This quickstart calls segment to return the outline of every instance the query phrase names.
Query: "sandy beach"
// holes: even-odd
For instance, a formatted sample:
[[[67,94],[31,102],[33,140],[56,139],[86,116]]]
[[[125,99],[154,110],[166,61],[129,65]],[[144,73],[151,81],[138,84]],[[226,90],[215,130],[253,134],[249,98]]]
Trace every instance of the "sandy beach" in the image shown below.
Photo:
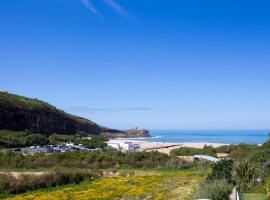
[[[206,145],[209,146],[218,147],[224,145],[228,145],[226,144],[216,143],[198,142],[189,142],[185,143],[169,142],[152,142],[140,140],[121,139],[112,139],[108,142],[113,142],[117,143],[122,142],[130,142],[141,145],[140,146],[140,150],[143,151],[151,151],[156,150],[162,153],[164,153],[169,154],[171,150],[177,148],[181,147],[185,147],[204,148],[202,147]]]

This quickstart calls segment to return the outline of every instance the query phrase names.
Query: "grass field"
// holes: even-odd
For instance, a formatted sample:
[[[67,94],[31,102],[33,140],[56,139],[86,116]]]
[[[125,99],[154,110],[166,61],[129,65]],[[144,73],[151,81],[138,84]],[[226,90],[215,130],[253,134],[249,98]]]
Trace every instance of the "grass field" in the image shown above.
[[[243,200],[267,200],[267,198],[266,194],[262,193],[243,193]]]
[[[167,200],[171,199],[190,200],[192,199],[192,190],[202,178],[202,177],[197,170],[180,170],[182,171],[160,172],[154,171],[153,173],[149,171],[135,171],[135,173],[130,173],[126,175],[111,176],[105,177],[89,182],[84,182],[78,185],[69,185],[56,188],[35,191],[33,192],[9,197],[8,200],[48,200],[46,199],[55,200],[87,200],[91,199],[100,200],[111,199],[134,200],[138,199]]]

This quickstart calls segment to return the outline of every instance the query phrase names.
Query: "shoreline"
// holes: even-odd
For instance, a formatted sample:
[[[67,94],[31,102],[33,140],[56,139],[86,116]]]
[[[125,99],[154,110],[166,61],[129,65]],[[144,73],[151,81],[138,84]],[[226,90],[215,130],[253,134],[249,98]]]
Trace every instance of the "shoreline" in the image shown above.
[[[135,140],[123,138],[119,139],[120,138],[116,139],[111,139],[107,142],[113,142],[117,143],[122,142],[131,142],[140,146],[139,150],[142,151],[155,151],[155,150],[162,153],[169,154],[172,149],[174,149],[182,147],[190,147],[202,149],[205,145],[210,146],[210,145],[214,147],[215,148],[224,145],[230,145],[228,144],[217,143],[201,142],[158,142],[154,142],[139,140]]]

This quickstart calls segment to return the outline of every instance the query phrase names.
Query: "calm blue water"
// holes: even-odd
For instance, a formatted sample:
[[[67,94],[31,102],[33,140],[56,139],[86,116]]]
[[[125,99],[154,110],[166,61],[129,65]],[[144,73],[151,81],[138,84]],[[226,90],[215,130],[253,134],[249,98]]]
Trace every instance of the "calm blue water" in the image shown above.
[[[172,131],[160,130],[154,130],[149,133],[155,137],[149,138],[135,138],[137,139],[146,141],[161,142],[211,142],[216,143],[235,144],[242,143],[257,144],[261,144],[265,142],[268,138],[268,134],[270,130],[211,130],[209,131],[205,130],[201,131],[185,130],[176,130]]]

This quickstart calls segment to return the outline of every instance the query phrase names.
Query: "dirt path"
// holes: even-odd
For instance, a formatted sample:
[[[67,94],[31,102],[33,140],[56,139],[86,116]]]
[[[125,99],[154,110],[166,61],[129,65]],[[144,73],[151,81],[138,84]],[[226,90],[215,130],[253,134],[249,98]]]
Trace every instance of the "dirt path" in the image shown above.
[[[22,175],[30,175],[39,176],[44,174],[47,172],[0,172],[0,174],[9,174],[16,178],[17,178]]]
[[[232,200],[236,200],[236,187],[234,187],[231,194],[230,193],[229,199]]]

